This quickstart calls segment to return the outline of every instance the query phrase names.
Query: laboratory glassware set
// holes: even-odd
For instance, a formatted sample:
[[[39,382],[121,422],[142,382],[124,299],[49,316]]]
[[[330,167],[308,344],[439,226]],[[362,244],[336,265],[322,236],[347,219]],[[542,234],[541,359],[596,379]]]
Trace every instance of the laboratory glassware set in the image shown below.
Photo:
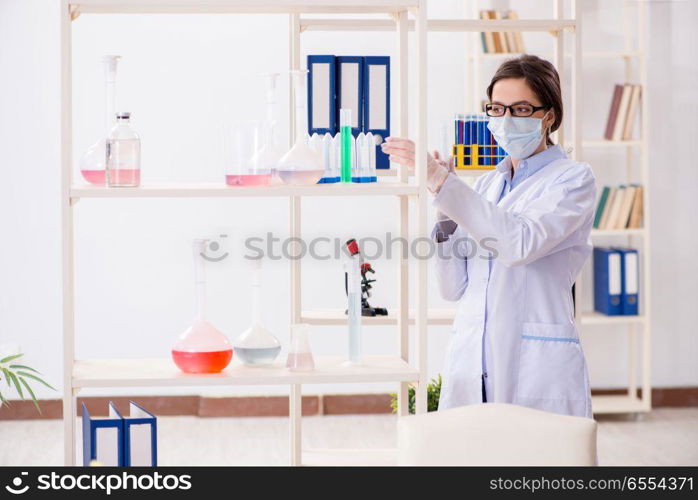
[[[225,335],[208,321],[205,316],[206,292],[205,254],[209,241],[204,239],[195,239],[192,246],[196,308],[195,320],[178,338],[171,351],[172,358],[176,366],[186,374],[219,373],[228,366],[235,354],[245,366],[260,367],[273,365],[281,350],[281,343],[262,323],[261,273],[262,260],[258,259],[253,262],[252,297],[252,323],[232,344]],[[352,239],[345,243],[344,269],[347,299],[348,337],[348,364],[357,365],[362,363],[361,331],[362,315],[376,315],[367,313],[362,296],[366,292],[365,281],[366,265],[362,260],[356,240]],[[309,324],[292,324],[291,329],[291,342],[285,366],[291,371],[312,371],[315,367],[308,337]]]
[[[365,183],[377,181],[375,139],[372,133],[361,133],[354,137],[351,131],[351,110],[340,109],[341,121],[340,131],[334,137],[328,133],[308,135],[306,94],[307,70],[295,70],[290,72],[292,83],[295,118],[295,142],[287,152],[278,145],[277,121],[275,115],[278,73],[263,74],[266,91],[266,120],[229,120],[224,127],[225,183],[230,186],[267,186],[277,178],[280,182],[291,185],[306,185],[341,182]],[[139,187],[141,174],[141,140],[131,124],[131,112],[117,110],[117,68],[120,56],[108,55],[103,58],[105,101],[103,137],[96,141],[81,157],[80,168],[83,177],[89,184],[111,187]]]
[[[117,67],[120,56],[112,55],[103,56],[102,61],[104,69],[105,91],[105,103],[103,136],[91,146],[83,155],[80,160],[80,169],[83,177],[89,184],[112,187],[136,187],[140,185],[140,151],[141,147],[140,138],[130,123],[131,113],[127,111],[117,111],[116,85]]]
[[[252,321],[250,327],[237,337],[232,344],[222,332],[205,319],[206,287],[205,261],[204,257],[209,241],[204,239],[195,239],[192,248],[196,305],[196,314],[191,326],[179,336],[171,351],[172,358],[176,366],[186,374],[219,373],[226,368],[233,358],[234,353],[245,366],[262,367],[272,365],[281,351],[281,342],[263,325],[261,303],[261,260],[255,260],[253,264],[252,293]],[[314,369],[314,362],[308,338],[309,324],[293,324],[291,328],[291,342],[286,365],[290,371],[309,371]]]

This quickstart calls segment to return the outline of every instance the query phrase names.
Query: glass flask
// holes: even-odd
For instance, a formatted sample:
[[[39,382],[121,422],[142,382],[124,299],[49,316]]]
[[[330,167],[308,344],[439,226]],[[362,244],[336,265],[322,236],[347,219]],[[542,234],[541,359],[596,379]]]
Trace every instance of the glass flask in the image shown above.
[[[308,144],[307,121],[307,111],[305,102],[306,90],[306,80],[307,70],[297,70],[291,71],[295,108],[295,142],[291,149],[281,158],[277,170],[278,176],[284,183],[294,185],[309,185],[316,184],[325,175],[322,152],[313,150]]]
[[[172,357],[175,364],[185,373],[217,373],[226,368],[233,356],[233,350],[227,338],[204,318],[206,285],[204,261],[203,256],[209,240],[198,239],[193,241],[193,254],[195,274],[196,306],[196,316],[192,325],[180,335],[172,350]]]
[[[260,282],[261,266],[261,259],[256,259],[253,263],[252,296],[252,310],[253,316],[251,326],[236,339],[234,343],[234,349],[237,355],[245,364],[255,366],[267,365],[273,363],[282,348],[277,338],[264,327],[261,320],[261,286]]]
[[[257,165],[260,170],[269,171],[272,177],[272,179],[281,158],[286,151],[278,145],[276,112],[277,82],[280,73],[267,73],[262,75],[266,89],[266,120],[261,123],[261,146],[256,152],[253,157],[253,163]]]
[[[309,324],[293,324],[291,327],[291,347],[287,359],[286,367],[291,371],[309,371],[314,370],[315,366],[308,338],[309,328]]]
[[[269,164],[264,164],[265,156],[259,154],[263,146],[263,127],[261,122],[248,120],[236,120],[230,124],[226,133],[226,184],[233,186],[261,186],[270,184],[272,171]]]
[[[107,186],[112,187],[136,187],[140,185],[140,138],[130,124],[130,112],[117,112],[116,117],[117,123],[111,130],[107,143]]]
[[[102,62],[104,67],[105,87],[105,96],[104,127],[102,137],[88,148],[80,159],[80,170],[83,177],[89,184],[104,186],[106,182],[106,142],[110,131],[114,124],[116,109],[116,84],[117,66],[120,56],[108,55],[103,57]]]

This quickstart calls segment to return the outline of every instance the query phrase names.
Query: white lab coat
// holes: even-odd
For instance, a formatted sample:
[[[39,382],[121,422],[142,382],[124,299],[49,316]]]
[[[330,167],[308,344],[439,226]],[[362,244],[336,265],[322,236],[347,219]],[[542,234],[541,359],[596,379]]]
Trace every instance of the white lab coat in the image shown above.
[[[532,174],[499,200],[505,181],[504,173],[495,170],[477,179],[474,190],[451,173],[434,199],[434,205],[458,224],[457,230],[447,241],[438,244],[444,257],[436,258],[436,274],[441,294],[447,299],[459,302],[446,358],[439,410],[482,402],[483,357],[487,368],[488,402],[511,403],[561,414],[591,417],[591,402],[587,368],[574,321],[571,287],[592,249],[590,238],[596,192],[594,176],[589,165],[562,158],[552,162]],[[488,336],[488,350],[483,352],[483,334]]]

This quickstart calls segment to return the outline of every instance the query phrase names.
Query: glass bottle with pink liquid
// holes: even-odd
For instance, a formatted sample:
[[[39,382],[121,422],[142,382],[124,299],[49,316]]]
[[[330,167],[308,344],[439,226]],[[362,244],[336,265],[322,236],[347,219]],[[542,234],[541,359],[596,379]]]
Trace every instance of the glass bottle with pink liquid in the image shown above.
[[[185,373],[216,373],[225,369],[232,359],[233,353],[232,347],[226,336],[217,329],[204,318],[206,285],[204,261],[204,256],[208,240],[198,239],[193,241],[193,254],[195,273],[196,305],[196,316],[192,325],[180,335],[172,350],[172,357],[175,364]]]
[[[107,187],[136,187],[140,185],[140,138],[131,125],[129,112],[117,112],[116,117],[117,123],[110,132],[107,144]]]

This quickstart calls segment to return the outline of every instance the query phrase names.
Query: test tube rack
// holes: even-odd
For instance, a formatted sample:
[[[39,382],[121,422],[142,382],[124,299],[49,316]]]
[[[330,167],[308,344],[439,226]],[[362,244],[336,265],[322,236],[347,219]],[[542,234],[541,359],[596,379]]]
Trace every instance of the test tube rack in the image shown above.
[[[506,155],[500,147],[496,145],[466,144],[455,144],[452,151],[455,169],[493,170],[500,161],[504,159]]]

